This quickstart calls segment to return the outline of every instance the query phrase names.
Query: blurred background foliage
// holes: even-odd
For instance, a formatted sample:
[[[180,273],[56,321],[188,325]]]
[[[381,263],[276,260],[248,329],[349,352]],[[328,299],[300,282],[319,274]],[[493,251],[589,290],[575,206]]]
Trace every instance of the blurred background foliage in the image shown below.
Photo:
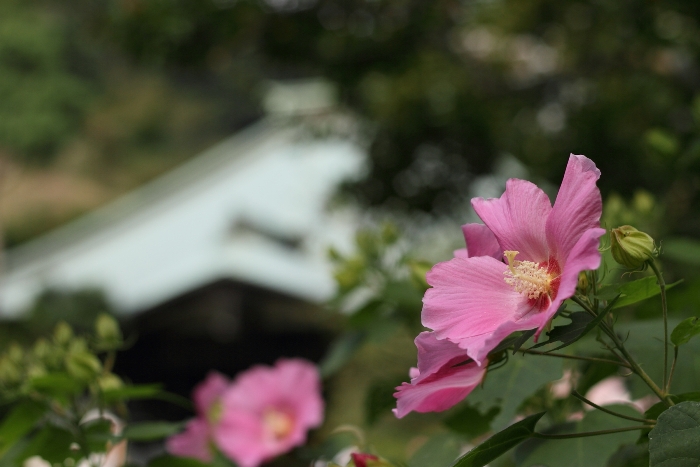
[[[605,200],[604,227],[631,224],[659,239],[669,282],[685,276],[687,283],[670,293],[671,313],[680,318],[694,314],[700,297],[700,246],[691,240],[700,234],[700,3],[688,0],[638,1],[630,0],[206,0],[5,0],[0,6],[0,222],[8,247],[30,239],[147,181],[262,116],[264,84],[269,81],[323,76],[338,87],[340,103],[366,122],[370,156],[369,176],[346,189],[363,204],[396,213],[451,217],[466,223],[473,183],[507,160],[518,160],[533,181],[558,185],[569,153],[584,154],[594,160],[603,174],[599,184]],[[423,215],[421,222],[400,224],[398,235],[390,226],[357,236],[357,252],[346,256],[335,254],[340,292],[334,305],[349,313],[343,318],[348,332],[341,335],[321,368],[330,379],[327,431],[342,423],[366,424],[369,438],[384,446],[389,456],[420,456],[427,435],[444,432],[442,415],[410,416],[398,423],[389,413],[393,389],[416,359],[412,339],[417,331],[425,265],[416,258],[440,260],[461,242],[458,230],[446,241],[431,239],[433,254],[416,255],[404,241],[427,224]],[[97,291],[68,295],[50,290],[36,305],[33,316],[47,330],[60,318],[73,323],[92,322],[92,314],[109,308]],[[496,415],[484,405],[462,405],[461,418],[486,428],[468,437],[481,436]],[[658,303],[653,299],[622,316],[658,317]],[[35,337],[27,328],[17,325],[0,338]],[[586,376],[588,386],[609,375],[607,370]],[[533,398],[531,406],[550,408],[559,402]],[[405,438],[419,428],[425,432],[412,440],[406,453]],[[561,367],[546,370],[561,375]]]
[[[536,179],[558,179],[570,151],[594,158],[604,175],[600,183],[605,196],[616,192],[621,200],[631,200],[636,189],[643,188],[663,205],[662,233],[694,235],[700,230],[699,211],[700,117],[698,50],[700,46],[699,5],[690,1],[649,2],[600,0],[585,2],[542,0],[459,1],[307,0],[206,0],[202,2],[126,0],[80,1],[36,0],[4,2],[0,25],[0,145],[8,174],[19,165],[32,173],[50,168],[68,192],[74,187],[91,192],[92,203],[67,200],[68,208],[48,199],[5,209],[5,228],[10,244],[29,238],[152,177],[262,115],[261,98],[265,80],[324,76],[339,87],[342,104],[367,120],[372,134],[370,177],[350,188],[363,203],[405,212],[451,213],[462,208],[473,178],[489,172],[500,157],[510,154],[529,168]],[[17,211],[22,212],[29,225],[19,225]]]

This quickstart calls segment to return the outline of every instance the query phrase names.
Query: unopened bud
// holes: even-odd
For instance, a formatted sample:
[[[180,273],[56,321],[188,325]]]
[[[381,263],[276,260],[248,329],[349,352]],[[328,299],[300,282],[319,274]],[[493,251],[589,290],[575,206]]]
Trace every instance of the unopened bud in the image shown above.
[[[647,234],[638,230],[632,226],[627,225],[611,230],[611,253],[616,262],[630,269],[636,269],[640,267],[647,261],[653,258],[656,251],[653,238]]]
[[[66,345],[70,342],[73,337],[73,331],[70,325],[65,322],[61,321],[56,326],[54,330],[54,340],[57,344],[62,345]]]
[[[584,295],[588,294],[589,285],[589,281],[588,276],[585,271],[581,271],[578,276],[577,291]]]
[[[122,336],[121,331],[117,322],[113,317],[107,314],[100,314],[95,323],[97,343],[98,350],[113,350],[118,348],[122,343]]]

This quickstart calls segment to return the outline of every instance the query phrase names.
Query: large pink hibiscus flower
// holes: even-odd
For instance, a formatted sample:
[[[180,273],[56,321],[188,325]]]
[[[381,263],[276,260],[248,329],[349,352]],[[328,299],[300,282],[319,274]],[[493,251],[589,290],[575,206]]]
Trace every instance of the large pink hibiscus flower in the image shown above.
[[[422,323],[432,329],[437,339],[446,339],[465,349],[478,365],[483,365],[488,353],[504,338],[515,331],[537,328],[536,337],[551,320],[562,302],[574,295],[580,271],[599,268],[601,256],[598,250],[599,237],[606,232],[598,224],[603,206],[596,182],[601,174],[592,161],[582,155],[571,155],[554,206],[542,190],[530,182],[517,179],[508,180],[505,193],[498,199],[473,198],[472,205],[488,229],[464,226],[468,254],[459,251],[452,260],[437,264],[426,276],[431,287],[423,298]],[[493,255],[494,236],[500,250],[500,255]],[[471,246],[468,232],[473,231]]]
[[[446,340],[437,340],[433,332],[421,332],[414,341],[418,349],[418,368],[412,368],[410,374],[412,382],[401,384],[394,395],[397,399],[397,408],[392,411],[400,419],[412,411],[421,412],[437,412],[446,410],[464,399],[474,388],[480,384],[486,372],[486,366],[480,367],[474,362],[464,363],[467,359],[466,352],[457,345]]]

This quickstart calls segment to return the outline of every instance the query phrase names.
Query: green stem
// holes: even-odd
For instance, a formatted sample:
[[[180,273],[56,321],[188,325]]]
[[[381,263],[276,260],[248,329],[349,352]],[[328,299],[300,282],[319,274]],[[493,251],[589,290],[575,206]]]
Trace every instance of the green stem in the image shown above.
[[[632,369],[652,390],[656,395],[670,407],[675,404],[667,396],[662,389],[659,388],[656,384],[631,356],[624,346],[624,345],[617,336],[613,332],[613,341],[622,354],[632,367]]]
[[[527,353],[530,354],[548,356],[569,359],[589,361],[601,363],[612,364],[626,367],[632,369],[630,365],[624,362],[607,359],[592,357],[587,357],[571,355],[557,353],[551,352],[543,352],[526,349],[519,349],[517,352]]]
[[[667,317],[668,313],[667,309],[666,290],[666,286],[663,277],[654,260],[652,259],[647,262],[655,273],[660,290],[662,307],[662,311],[664,326],[664,361],[663,384],[664,390],[667,391],[668,349],[668,328]]]
[[[670,407],[675,404],[668,398],[666,393],[660,388],[656,384],[633,358],[626,349],[623,343],[611,328],[606,323],[602,322],[598,325],[608,336],[613,342],[617,348],[631,367],[631,370],[639,376],[656,395]],[[570,298],[586,310],[590,314],[597,316],[591,307],[578,297],[574,296]]]
[[[622,432],[650,429],[655,427],[652,425],[643,425],[639,426],[634,426],[622,428],[579,433],[563,434],[546,434],[537,432],[533,433],[533,438],[548,439],[567,439],[583,437],[587,437],[603,435]]]
[[[669,376],[665,390],[666,393],[669,393],[670,391],[671,384],[676,366],[679,348],[678,346],[674,346],[674,355],[673,359]]]
[[[600,406],[587,399],[579,393],[577,391],[573,390],[571,394],[573,396],[585,403],[597,409],[614,416],[632,421],[635,421],[648,424],[654,424],[657,422],[654,420],[645,419],[634,417],[629,416],[615,412]]]

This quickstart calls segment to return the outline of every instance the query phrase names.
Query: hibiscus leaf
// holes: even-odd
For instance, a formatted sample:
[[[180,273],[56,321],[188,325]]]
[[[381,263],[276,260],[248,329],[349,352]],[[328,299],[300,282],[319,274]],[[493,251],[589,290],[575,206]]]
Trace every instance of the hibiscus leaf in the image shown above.
[[[523,332],[513,343],[513,354],[515,354],[520,348],[528,339],[534,335],[537,330],[536,328]]]
[[[432,465],[439,466],[449,465],[452,462],[460,455],[464,441],[462,437],[447,433],[440,433],[427,440],[411,457],[408,462],[408,467],[423,467]],[[388,464],[383,464],[368,462],[366,466],[383,465],[383,466]]]
[[[614,308],[620,297],[619,294],[609,302],[607,306],[595,317],[585,312],[575,312],[570,315],[571,323],[567,325],[555,327],[548,334],[549,340],[532,347],[533,348],[556,342],[562,342],[562,344],[546,351],[550,352],[561,349],[574,343],[598,326],[609,312]]]
[[[674,345],[677,346],[688,343],[695,335],[700,334],[700,319],[696,317],[692,317],[684,320],[675,327],[671,334],[671,340]]]
[[[655,276],[649,276],[637,280],[625,283],[619,286],[609,286],[601,289],[599,296],[603,297],[611,291],[616,289],[621,296],[619,300],[614,305],[613,309],[617,309],[629,305],[633,304],[660,294],[660,289]],[[667,290],[681,283],[682,279],[666,286]]]
[[[665,411],[660,415],[656,424],[649,434],[650,467],[697,467],[700,463],[700,445],[698,441],[700,437],[700,402],[688,401],[677,404]]]
[[[17,442],[32,430],[37,422],[43,417],[46,411],[45,407],[41,404],[33,401],[25,401],[16,405],[4,418],[0,427],[0,457]]]
[[[444,420],[444,424],[451,430],[458,433],[463,434],[471,439],[489,431],[492,420],[500,413],[500,407],[496,406],[491,407],[487,412],[483,414],[478,410],[478,406],[464,405],[457,411]]]
[[[516,451],[516,456],[521,458],[518,464],[523,466],[544,465],[548,467],[600,467],[608,465],[606,461],[617,452],[621,445],[634,443],[637,436],[637,431],[628,431],[598,436],[548,440],[534,439],[530,440],[518,447]],[[597,410],[587,412],[583,420],[572,424],[565,424],[555,434],[574,433],[581,433],[629,427],[636,423],[615,417]],[[629,416],[639,416],[638,412],[629,406],[621,405],[612,405],[610,409]]]
[[[571,323],[561,326],[557,326],[547,333],[548,339],[547,341],[538,343],[530,348],[537,348],[557,342],[561,342],[565,345],[557,347],[557,349],[570,344],[579,339],[590,322],[594,320],[594,317],[585,312],[574,312],[567,318],[571,320]]]
[[[478,387],[469,395],[467,400],[472,404],[481,403],[483,407],[489,407],[500,404],[501,411],[493,420],[491,424],[493,430],[499,430],[505,428],[517,414],[519,408],[522,403],[545,384],[562,377],[562,360],[554,358],[543,358],[531,355],[518,355],[510,358],[507,364],[501,368],[494,370],[490,369],[485,378],[482,387]]]
[[[483,443],[470,451],[456,461],[451,467],[482,467],[534,435],[536,424],[545,413],[545,411],[537,414],[531,415],[499,432],[495,434]]]

